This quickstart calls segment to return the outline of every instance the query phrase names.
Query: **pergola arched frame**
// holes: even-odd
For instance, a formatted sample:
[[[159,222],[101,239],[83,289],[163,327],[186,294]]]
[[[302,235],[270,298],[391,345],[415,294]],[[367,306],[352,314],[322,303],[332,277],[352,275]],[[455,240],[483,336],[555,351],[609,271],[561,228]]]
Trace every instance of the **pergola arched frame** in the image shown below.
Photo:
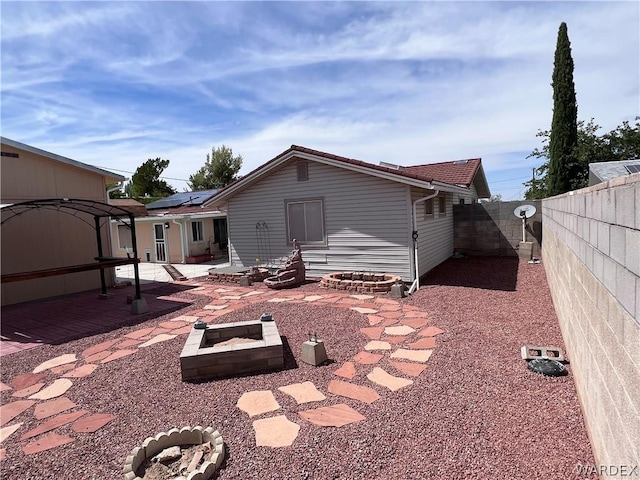
[[[134,214],[120,207],[102,202],[83,199],[61,198],[33,200],[1,206],[2,219],[0,225],[34,211],[51,210],[67,214],[89,225],[95,230],[98,255],[95,259],[97,263],[69,266],[29,272],[6,274],[2,274],[2,283],[6,283],[91,270],[100,269],[101,289],[103,295],[107,295],[107,290],[104,269],[122,265],[133,264],[135,280],[135,300],[141,300],[138,263],[140,261],[138,257]],[[133,259],[127,253],[127,258],[120,258],[104,257],[101,230],[101,222],[103,218],[108,225],[109,219],[116,219],[130,229],[133,252]],[[86,214],[94,218],[92,225],[82,214]]]

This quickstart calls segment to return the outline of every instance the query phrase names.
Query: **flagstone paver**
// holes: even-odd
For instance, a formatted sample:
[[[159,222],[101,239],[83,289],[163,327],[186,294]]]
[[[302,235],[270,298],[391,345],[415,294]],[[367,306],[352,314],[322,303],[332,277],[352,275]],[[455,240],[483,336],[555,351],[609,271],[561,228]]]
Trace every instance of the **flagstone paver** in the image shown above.
[[[374,341],[371,341],[365,345],[364,350],[368,351],[379,350],[391,350],[391,346],[388,342],[384,341],[372,340]]]
[[[26,455],[37,453],[51,449],[65,444],[75,442],[74,438],[53,433],[41,438],[22,447],[23,451]]]
[[[186,326],[173,330],[170,333],[173,335],[178,335],[187,334],[191,331],[193,327],[190,325],[186,325]]]
[[[30,400],[20,400],[2,405],[0,405],[0,426],[4,425],[31,407],[36,401]]]
[[[415,342],[408,344],[409,347],[415,349],[432,349],[436,347],[436,341],[435,337],[424,337],[419,340]]]
[[[174,318],[173,321],[180,321],[189,323],[193,323],[197,321],[199,318],[198,316],[188,315],[181,315],[181,316]]]
[[[349,296],[358,300],[368,300],[373,299],[376,297],[372,295],[366,295],[352,294],[354,295],[349,295]]]
[[[381,323],[377,326],[385,327],[397,324],[399,322],[399,318],[396,318],[392,319],[386,319]]]
[[[306,420],[316,425],[325,427],[329,426],[340,427],[366,419],[365,417],[355,410],[345,404],[338,404],[332,406],[303,411],[299,412],[299,415]]]
[[[282,392],[291,396],[295,399],[298,404],[325,400],[326,396],[320,392],[312,382],[308,381],[307,382],[297,383],[277,388]]]
[[[384,340],[391,344],[398,344],[406,342],[406,341],[408,337],[406,336],[389,336],[384,338]]]
[[[118,350],[112,353],[101,361],[102,365],[110,362],[133,354],[137,352],[137,350],[125,349],[121,350]]]
[[[345,362],[339,369],[333,372],[335,376],[336,375],[344,378],[351,379],[356,375],[356,371],[354,363],[350,362]]]
[[[411,318],[406,318],[406,317],[401,320],[400,321],[401,324],[411,327],[415,329],[418,329],[423,327],[429,323],[429,320],[425,318],[417,318],[419,317]]]
[[[184,327],[184,322],[178,321],[166,321],[160,323],[160,326],[169,330],[169,331],[174,330],[178,328]]]
[[[102,351],[110,349],[114,345],[120,341],[120,339],[116,339],[114,340],[109,340],[87,348],[81,354],[82,357],[86,359],[86,358],[91,356]]]
[[[328,391],[333,394],[357,400],[369,404],[373,403],[381,397],[374,389],[364,386],[357,385],[339,380],[331,380],[328,386]]]
[[[75,354],[65,354],[44,362],[39,365],[35,367],[32,373],[39,373],[57,366],[62,365],[69,363],[76,362],[77,358]]]
[[[281,303],[285,302],[290,301],[293,299],[291,298],[284,298],[276,297],[268,300],[268,302],[273,303]]]
[[[2,382],[0,382],[0,392],[13,389],[12,388],[12,387]]]
[[[369,325],[373,326],[378,324],[385,319],[383,317],[376,315],[371,315],[370,313],[367,317],[369,322]]]
[[[7,438],[20,428],[20,426],[24,423],[22,422],[16,424],[0,428],[0,443],[1,443]]]
[[[56,379],[52,384],[40,391],[29,397],[30,399],[41,400],[48,400],[62,395],[73,385],[70,379]]]
[[[99,366],[95,364],[85,364],[73,370],[65,373],[63,376],[65,378],[83,378],[93,373]]]
[[[57,414],[75,407],[77,405],[68,398],[66,397],[60,397],[46,402],[39,403],[36,405],[34,415],[36,419],[40,420]]]
[[[397,311],[401,309],[400,305],[396,303],[388,303],[386,304],[382,304],[379,308],[380,312],[387,311],[385,312],[393,311]]]
[[[404,325],[394,326],[385,327],[384,332],[386,335],[401,336],[405,336],[412,333],[416,331],[414,328]]]
[[[432,354],[433,350],[418,350],[398,349],[390,355],[390,358],[395,359],[404,359],[412,361],[424,363],[427,362]]]
[[[385,387],[393,391],[396,391],[400,389],[409,385],[413,384],[413,380],[403,378],[394,376],[390,374],[383,369],[379,367],[375,367],[367,376],[369,380],[375,383]]]
[[[75,421],[72,426],[72,430],[77,433],[92,433],[96,431],[115,419],[118,416],[110,414],[93,414],[86,417],[81,418]]]
[[[40,382],[25,388],[16,391],[11,395],[12,397],[25,398],[30,396],[36,393],[43,388],[47,384],[44,382]]]
[[[220,310],[224,309],[228,307],[228,303],[225,303],[221,305],[207,305],[203,307],[203,309],[208,310]]]
[[[146,347],[175,338],[176,336],[175,334],[161,333],[160,333],[149,340],[139,345],[139,348],[143,348]]]
[[[426,369],[426,365],[417,363],[405,362],[398,362],[390,361],[389,363],[395,368],[401,372],[407,375],[414,377],[418,376]]]
[[[352,357],[356,362],[362,364],[374,364],[378,362],[384,355],[378,354],[374,354],[367,352],[363,351]]]
[[[384,329],[384,327],[362,327],[361,329],[360,327],[360,332],[367,336],[369,339],[374,340],[380,339],[381,336]]]
[[[263,391],[253,391],[244,393],[237,402],[237,407],[245,412],[251,417],[280,409],[280,407],[273,394],[270,390],[265,390]]]
[[[379,315],[387,319],[393,320],[398,319],[403,316],[403,313],[399,311],[381,311],[380,310]]]
[[[113,352],[109,351],[110,350],[105,350],[85,358],[85,362],[87,363],[91,363],[98,362],[110,356]]]
[[[115,348],[120,349],[127,349],[134,346],[138,346],[143,341],[139,340],[129,339],[125,339],[115,345]]]
[[[22,435],[21,440],[25,440],[48,432],[59,427],[73,422],[89,412],[86,410],[80,410],[80,411],[63,414],[58,415],[37,427],[29,431]]]
[[[276,448],[290,446],[294,442],[298,435],[300,429],[299,425],[287,419],[285,415],[280,415],[274,417],[256,420],[253,424],[257,446],[264,446]]]
[[[442,333],[445,333],[444,330],[434,326],[430,326],[420,332],[419,333],[420,336],[425,337],[436,336]]]
[[[311,295],[304,297],[304,299],[303,300],[307,302],[314,302],[323,298],[323,296],[321,295]]]
[[[378,313],[378,309],[371,308],[359,307],[355,306],[350,308],[350,309],[362,314],[374,314]]]

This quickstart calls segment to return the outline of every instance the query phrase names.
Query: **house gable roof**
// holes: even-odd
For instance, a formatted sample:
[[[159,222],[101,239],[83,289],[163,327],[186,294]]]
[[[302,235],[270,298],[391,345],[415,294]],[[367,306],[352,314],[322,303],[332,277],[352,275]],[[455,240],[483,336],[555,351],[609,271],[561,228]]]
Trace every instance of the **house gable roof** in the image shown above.
[[[16,141],[4,137],[0,137],[0,142],[5,145],[28,152],[48,158],[52,160],[72,166],[118,181],[123,181],[127,178],[121,175],[90,165],[65,157]]]
[[[469,165],[462,168],[454,168],[454,162],[443,162],[439,168],[429,170],[427,165],[423,165],[411,167],[391,166],[391,164],[377,165],[359,160],[340,156],[296,145],[291,147],[235,182],[227,186],[205,203],[205,205],[221,202],[232,196],[267,175],[273,170],[291,159],[298,159],[309,160],[332,165],[423,188],[432,188],[461,193],[468,193],[470,185],[474,180],[477,173],[482,172],[482,179],[486,187],[486,180],[482,171],[480,158],[467,161]]]
[[[635,159],[633,160],[628,160],[604,162],[592,163],[589,164],[590,178],[589,184],[591,185],[607,181],[616,178],[628,175],[630,174],[626,167],[632,165],[640,165],[640,159]]]

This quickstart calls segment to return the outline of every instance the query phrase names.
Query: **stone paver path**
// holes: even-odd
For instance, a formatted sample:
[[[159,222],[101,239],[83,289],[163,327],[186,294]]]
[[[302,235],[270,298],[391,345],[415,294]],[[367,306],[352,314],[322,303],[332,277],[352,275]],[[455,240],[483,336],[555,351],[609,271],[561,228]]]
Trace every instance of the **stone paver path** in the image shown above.
[[[369,380],[377,384],[385,387],[393,391],[395,391],[412,384],[414,380],[411,380],[399,377],[396,377],[388,373],[380,367],[376,367],[366,376]]]
[[[367,387],[338,380],[331,380],[328,386],[328,391],[333,394],[357,400],[369,404],[373,403],[381,397],[374,389]]]
[[[280,407],[273,394],[269,389],[265,391],[253,391],[244,393],[237,402],[237,407],[247,413],[251,417],[280,409]]]
[[[293,397],[298,404],[321,401],[326,399],[326,396],[320,392],[312,382],[307,381],[302,383],[293,384],[277,388],[281,391]]]
[[[253,427],[255,431],[256,443],[257,446],[266,446],[275,448],[289,446],[294,442],[298,435],[300,427],[299,425],[288,420],[284,414],[279,416],[257,420],[253,422]]]
[[[311,423],[319,426],[330,427],[340,427],[366,419],[365,417],[355,410],[345,404],[340,404],[332,406],[298,412],[300,416]]]

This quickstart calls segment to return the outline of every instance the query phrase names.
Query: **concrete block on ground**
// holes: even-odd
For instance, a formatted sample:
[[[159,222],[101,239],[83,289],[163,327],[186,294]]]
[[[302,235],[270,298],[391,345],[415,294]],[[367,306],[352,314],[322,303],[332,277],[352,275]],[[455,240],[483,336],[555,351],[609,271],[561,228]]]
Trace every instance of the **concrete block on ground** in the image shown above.
[[[317,366],[328,360],[324,343],[322,340],[316,341],[309,340],[304,342],[302,349],[301,360],[306,363],[312,365]]]

